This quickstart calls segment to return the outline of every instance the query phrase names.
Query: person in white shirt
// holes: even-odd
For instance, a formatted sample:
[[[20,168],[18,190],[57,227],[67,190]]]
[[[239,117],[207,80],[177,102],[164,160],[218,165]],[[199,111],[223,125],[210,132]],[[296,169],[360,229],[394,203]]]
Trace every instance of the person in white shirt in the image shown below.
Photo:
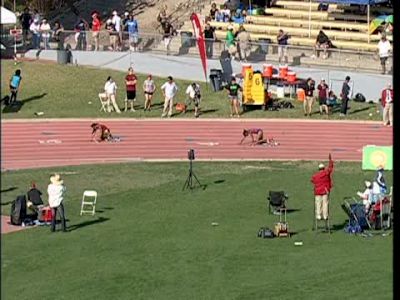
[[[186,95],[188,95],[188,98],[186,102],[186,105],[190,105],[192,102],[194,103],[195,111],[194,113],[196,118],[200,117],[199,116],[199,107],[201,99],[201,95],[200,88],[199,84],[195,83],[193,83],[189,85],[186,90]]]
[[[108,112],[111,112],[112,108],[118,113],[122,113],[121,112],[116,102],[116,94],[117,86],[113,79],[109,76],[105,84],[104,89],[107,96],[107,106]]]
[[[61,223],[62,231],[66,233],[66,227],[65,212],[63,204],[64,196],[66,189],[61,178],[59,174],[53,174],[55,175],[50,177],[50,183],[47,190],[48,194],[48,202],[52,212],[51,232],[54,232],[56,228],[56,216],[58,210],[61,218]]]
[[[44,45],[44,49],[47,50],[51,47],[49,47],[50,34],[51,28],[49,23],[48,23],[46,19],[43,19],[39,29],[41,34],[42,40]]]
[[[39,49],[40,45],[40,24],[38,19],[34,19],[30,26],[30,30],[32,34],[32,43],[33,49]]]
[[[122,35],[123,31],[121,29],[121,17],[119,17],[118,12],[114,10],[112,13],[113,17],[112,18],[112,23],[113,23],[115,27],[115,31],[118,33],[117,44],[117,50],[120,51],[122,50]]]
[[[372,186],[371,182],[367,181],[365,181],[365,188],[364,192],[362,192],[358,191],[357,194],[361,199],[365,208],[365,212],[368,213],[371,204],[372,198],[372,194],[373,196],[372,190]]]
[[[165,117],[167,114],[167,109],[168,111],[168,117],[172,117],[172,113],[174,98],[178,90],[178,88],[173,79],[171,76],[168,76],[168,81],[164,83],[161,87],[161,89],[165,99],[163,112],[161,117]]]
[[[387,40],[386,35],[387,34],[382,34],[381,39],[378,44],[378,53],[379,55],[382,68],[382,74],[385,74],[386,72],[386,62],[392,50],[390,42]]]

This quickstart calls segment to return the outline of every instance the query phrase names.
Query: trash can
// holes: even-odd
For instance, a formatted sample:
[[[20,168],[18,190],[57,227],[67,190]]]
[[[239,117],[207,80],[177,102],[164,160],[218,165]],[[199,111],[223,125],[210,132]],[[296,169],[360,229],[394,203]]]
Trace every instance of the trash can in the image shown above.
[[[70,62],[70,51],[66,50],[58,50],[57,53],[57,60],[58,64],[66,64]]]
[[[264,54],[268,54],[269,50],[269,44],[273,43],[272,42],[271,39],[262,38],[258,40],[260,47],[260,52]]]
[[[212,69],[211,68],[209,77],[211,86],[214,92],[220,91],[222,88],[222,70],[218,69]]]
[[[181,37],[181,47],[184,48],[188,48],[192,47],[194,43],[193,34],[192,32],[183,31],[180,33]]]

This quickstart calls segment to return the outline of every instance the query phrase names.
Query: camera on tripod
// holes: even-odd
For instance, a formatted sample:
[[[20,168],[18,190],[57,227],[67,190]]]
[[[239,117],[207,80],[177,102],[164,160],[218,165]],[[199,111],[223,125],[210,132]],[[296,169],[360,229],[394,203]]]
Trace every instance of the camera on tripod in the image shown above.
[[[191,148],[188,152],[188,158],[190,161],[195,160],[195,151],[192,149]]]

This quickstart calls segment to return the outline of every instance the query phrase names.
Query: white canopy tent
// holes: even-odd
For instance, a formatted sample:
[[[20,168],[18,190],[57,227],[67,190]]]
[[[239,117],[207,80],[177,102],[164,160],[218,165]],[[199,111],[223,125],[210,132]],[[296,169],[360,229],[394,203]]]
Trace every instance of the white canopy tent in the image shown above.
[[[0,23],[1,25],[10,24],[16,24],[17,20],[17,18],[15,14],[11,11],[3,7],[1,7],[1,14],[0,19],[1,23]]]

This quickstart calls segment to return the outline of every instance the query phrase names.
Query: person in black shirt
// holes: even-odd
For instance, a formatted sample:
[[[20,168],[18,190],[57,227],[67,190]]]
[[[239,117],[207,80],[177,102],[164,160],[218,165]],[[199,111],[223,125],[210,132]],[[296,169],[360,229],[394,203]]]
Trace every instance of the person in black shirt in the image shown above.
[[[238,92],[243,90],[242,89],[241,86],[237,83],[235,78],[233,77],[230,83],[225,87],[228,91],[228,95],[230,102],[231,106],[230,107],[231,111],[231,115],[229,116],[233,117],[235,111],[237,117],[240,117],[239,110]]]
[[[288,63],[288,59],[287,48],[289,36],[287,33],[285,33],[281,28],[277,36],[278,48],[279,63],[281,63],[283,57],[284,59],[286,64]]]
[[[211,27],[209,23],[206,23],[204,33],[206,49],[206,54],[207,58],[212,58],[213,54],[213,44],[215,40],[215,29],[212,27]]]
[[[41,191],[36,188],[36,186],[35,182],[32,182],[30,188],[30,189],[27,193],[27,207],[35,213],[38,214],[41,208],[42,209],[44,206],[44,204],[41,197],[42,193]]]
[[[174,30],[170,22],[168,21],[166,21],[163,27],[163,37],[166,53],[167,51],[167,55],[169,55],[170,45]]]
[[[312,107],[315,100],[314,95],[315,86],[315,82],[312,78],[308,78],[307,80],[307,84],[305,86],[305,99],[303,103],[304,113],[305,116],[311,116]]]
[[[27,43],[27,41],[30,29],[30,24],[31,24],[33,20],[28,8],[25,8],[23,13],[19,16],[22,27],[23,33],[23,39],[25,46]]]
[[[212,3],[210,11],[210,14],[209,15],[213,22],[214,20],[215,22],[216,14],[218,12],[218,8],[216,7],[216,3]]]
[[[341,107],[340,116],[344,117],[347,113],[349,97],[351,88],[349,87],[350,77],[348,76],[346,76],[345,80],[342,86],[341,95],[341,103],[342,101]]]

